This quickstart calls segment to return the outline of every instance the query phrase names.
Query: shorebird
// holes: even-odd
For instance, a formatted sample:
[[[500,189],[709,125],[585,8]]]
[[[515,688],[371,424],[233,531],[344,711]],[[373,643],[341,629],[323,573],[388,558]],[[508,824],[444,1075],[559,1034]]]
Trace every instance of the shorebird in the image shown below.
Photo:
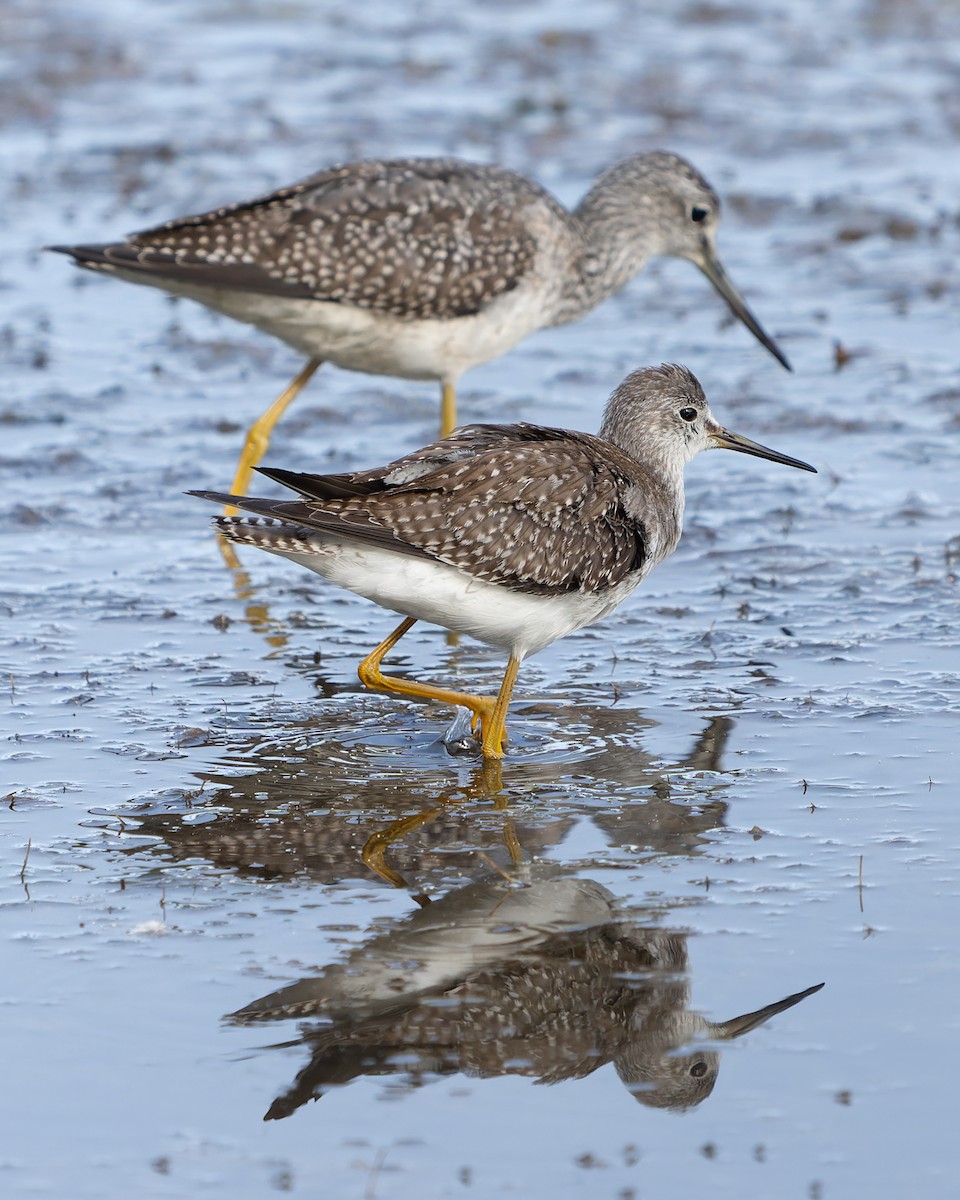
[[[690,1110],[712,1093],[720,1068],[720,1048],[823,989],[821,983],[727,1020],[713,1021],[691,1010],[687,934],[661,926],[652,912],[624,910],[609,889],[590,879],[563,877],[556,864],[533,863],[514,868],[524,886],[497,877],[470,884],[429,902],[358,946],[342,960],[252,1002],[227,1019],[244,1026],[294,1018],[303,1021],[296,1041],[284,1040],[284,1049],[303,1042],[311,1054],[292,1087],[275,1099],[265,1119],[281,1119],[332,1088],[365,1076],[405,1077],[411,1086],[463,1072],[475,1077],[524,1076],[545,1083],[584,1078],[611,1062],[628,1091],[643,1105],[677,1111]]]
[[[574,321],[627,283],[653,255],[689,258],[706,275],[736,316],[788,370],[788,360],[760,325],[723,269],[714,245],[720,206],[716,192],[688,162],[672,153],[656,152],[630,157],[605,171],[572,213],[533,181],[504,168],[444,158],[365,161],[328,168],[294,185],[256,199],[168,222],[115,243],[52,246],[86,268],[187,297],[276,336],[309,358],[301,371],[249,431],[231,490],[243,493],[279,418],[323,361],[352,370],[442,383],[441,438],[456,427],[456,385],[464,370],[499,356],[535,330]]]
[[[294,561],[406,618],[361,664],[357,672],[366,687],[467,707],[485,758],[502,758],[507,710],[521,661],[550,643],[611,613],[676,546],[680,538],[684,503],[683,467],[699,452],[716,446],[814,472],[813,467],[724,429],[712,415],[699,382],[685,366],[663,365],[635,371],[616,389],[608,403],[599,436],[528,424],[464,426],[449,437],[372,471],[323,476],[266,468],[260,473],[300,493],[297,500],[262,499],[204,491],[189,493],[257,514],[214,517],[214,525],[232,543],[251,544]],[[382,675],[381,661],[417,620],[424,620],[506,650],[510,658],[496,699]]]

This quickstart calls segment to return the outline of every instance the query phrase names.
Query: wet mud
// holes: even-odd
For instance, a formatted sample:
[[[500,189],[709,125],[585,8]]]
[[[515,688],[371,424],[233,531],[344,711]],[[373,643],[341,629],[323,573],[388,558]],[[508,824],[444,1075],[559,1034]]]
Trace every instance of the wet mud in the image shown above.
[[[0,705],[0,1054],[5,1067],[0,1190],[10,1196],[481,1196],[952,1197],[955,1185],[949,1070],[958,1048],[960,877],[958,729],[960,98],[958,12],[944,2],[532,5],[10,2],[0,17]],[[538,334],[461,381],[463,420],[531,420],[595,431],[605,398],[628,370],[652,361],[686,362],[730,427],[818,466],[815,478],[732,455],[702,455],[689,469],[682,545],[615,615],[523,664],[502,772],[444,746],[452,712],[363,692],[355,665],[391,628],[390,615],[253,550],[229,572],[192,490],[227,486],[245,429],[299,368],[293,352],[248,328],[151,291],[81,274],[42,246],[111,237],[295,180],[325,164],[367,155],[453,154],[521,169],[570,203],[618,156],[663,146],[689,157],[722,194],[721,253],[740,289],[795,366],[789,376],[752,340],[688,263],[660,261],[577,325]],[[434,437],[436,387],[322,368],[276,432],[269,463],[300,470],[360,469]],[[467,689],[490,691],[503,667],[497,652],[417,625],[390,666]]]

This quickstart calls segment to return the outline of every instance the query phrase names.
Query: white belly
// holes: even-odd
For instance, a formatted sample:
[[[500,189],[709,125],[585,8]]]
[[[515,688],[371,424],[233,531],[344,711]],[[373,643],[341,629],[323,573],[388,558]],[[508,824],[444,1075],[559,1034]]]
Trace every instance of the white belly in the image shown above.
[[[442,626],[506,650],[522,660],[558,639],[601,618],[619,605],[638,583],[643,573],[638,572],[616,587],[595,595],[576,592],[545,596],[523,593],[475,579],[449,565],[389,551],[314,538],[312,553],[275,551],[353,592],[397,613]]]
[[[549,324],[553,313],[544,304],[534,277],[510,293],[503,294],[476,315],[452,319],[405,319],[344,304],[307,299],[296,299],[175,284],[131,272],[115,271],[115,275],[133,282],[155,286],[197,302],[237,320],[252,324],[309,356],[317,356],[348,370],[406,378],[454,382],[466,369],[499,356],[535,330]]]

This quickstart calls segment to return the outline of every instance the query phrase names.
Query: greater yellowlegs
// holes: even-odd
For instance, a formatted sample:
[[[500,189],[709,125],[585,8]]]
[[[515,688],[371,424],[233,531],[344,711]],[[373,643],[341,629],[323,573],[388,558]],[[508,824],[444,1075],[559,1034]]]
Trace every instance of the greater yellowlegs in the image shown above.
[[[506,738],[505,717],[521,660],[556,640],[611,613],[679,542],[684,504],[683,468],[696,454],[711,447],[732,449],[813,472],[815,468],[724,429],[711,414],[699,382],[684,366],[664,365],[635,371],[613,392],[598,436],[528,424],[464,426],[450,437],[372,471],[323,476],[268,469],[261,473],[299,492],[299,500],[278,501],[207,492],[191,493],[258,514],[215,517],[214,524],[232,542],[254,545],[292,560],[406,618],[358,667],[366,687],[468,707],[486,758],[501,758]],[[420,618],[506,650],[510,658],[496,699],[382,675],[381,660]]]
[[[674,154],[657,152],[630,157],[604,172],[572,213],[534,182],[501,167],[444,159],[368,161],[333,167],[258,199],[175,220],[115,243],[50,247],[73,256],[78,265],[185,296],[276,336],[310,358],[302,370],[249,431],[232,489],[243,493],[279,418],[323,360],[360,372],[439,381],[442,385],[441,438],[457,425],[455,388],[464,370],[498,356],[537,329],[572,322],[623,286],[655,254],[686,257],[704,272],[739,319],[786,368],[789,362],[757,321],[725,273],[714,247],[720,200],[692,165]]]

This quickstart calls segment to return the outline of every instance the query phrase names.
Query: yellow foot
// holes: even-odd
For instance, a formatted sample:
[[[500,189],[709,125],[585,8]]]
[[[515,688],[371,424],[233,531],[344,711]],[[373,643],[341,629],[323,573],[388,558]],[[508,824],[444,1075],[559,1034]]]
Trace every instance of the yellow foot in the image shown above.
[[[483,758],[501,759],[507,744],[506,715],[520,663],[519,659],[511,653],[498,696],[494,699],[437,686],[383,675],[381,669],[382,659],[415,623],[415,619],[408,617],[377,647],[358,666],[358,676],[366,688],[467,708],[473,715],[471,723],[472,733],[480,740]]]
[[[502,729],[498,741],[498,752],[491,753],[492,741],[488,749],[486,731],[490,729],[493,721],[498,699],[494,697],[475,697],[477,708],[470,706],[472,711],[471,728],[475,738],[482,743],[484,757],[501,758],[509,740],[505,723]]]
[[[495,735],[484,735],[481,741],[481,752],[484,759],[489,759],[498,760],[503,758],[508,742],[507,733],[504,727],[499,738]]]

